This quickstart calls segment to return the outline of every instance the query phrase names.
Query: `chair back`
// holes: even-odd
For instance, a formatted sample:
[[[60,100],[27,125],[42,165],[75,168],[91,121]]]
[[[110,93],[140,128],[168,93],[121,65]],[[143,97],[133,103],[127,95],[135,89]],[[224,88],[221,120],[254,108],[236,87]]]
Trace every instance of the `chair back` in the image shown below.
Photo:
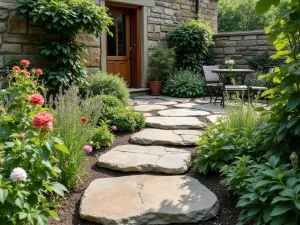
[[[275,67],[270,67],[268,74],[269,72],[269,74],[273,74],[275,71]]]
[[[219,66],[218,65],[215,65],[211,66],[203,66],[204,75],[205,75],[206,82],[219,82],[220,78],[219,78],[218,74],[212,72],[213,69],[219,69]]]

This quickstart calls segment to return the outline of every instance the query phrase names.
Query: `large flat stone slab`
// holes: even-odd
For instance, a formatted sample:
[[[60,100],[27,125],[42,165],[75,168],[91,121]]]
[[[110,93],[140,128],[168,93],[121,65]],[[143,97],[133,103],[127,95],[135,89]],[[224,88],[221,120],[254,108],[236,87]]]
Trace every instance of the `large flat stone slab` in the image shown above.
[[[135,105],[147,105],[149,104],[154,105],[158,104],[159,105],[164,105],[166,106],[178,104],[178,102],[172,101],[168,101],[160,99],[147,100],[139,99],[140,100],[136,99],[138,100],[134,100]]]
[[[199,136],[202,132],[199,130],[165,130],[148,128],[136,133],[131,136],[130,141],[133,143],[144,145],[165,145],[186,146],[194,146],[199,139]]]
[[[207,116],[211,114],[209,112],[196,109],[187,108],[183,108],[181,109],[173,109],[163,110],[158,112],[158,115],[168,117],[185,117],[202,116]]]
[[[210,97],[206,97],[204,98],[200,98],[194,99],[194,102],[200,104],[205,104],[214,103],[216,98],[214,97],[213,96],[211,103],[210,101]],[[220,96],[216,102],[219,103],[221,102],[221,98]]]
[[[205,123],[201,122],[195,117],[147,117],[146,119],[146,123],[148,127],[163,129],[202,129],[206,127],[207,126]]]
[[[139,112],[148,112],[156,110],[163,110],[168,108],[167,106],[161,105],[137,105],[139,106],[134,106],[134,109]]]
[[[80,209],[80,216],[84,219],[105,225],[123,225],[128,224],[145,225],[181,223],[195,223],[211,219],[217,215],[220,207],[216,195],[208,189],[197,180],[188,176],[161,176],[140,175],[136,176],[130,176],[114,178],[101,178],[93,181],[86,190],[81,200]]]
[[[180,174],[184,173],[188,170],[191,165],[191,153],[188,151],[180,149],[163,147],[164,146],[149,146],[127,145],[122,145],[124,146],[119,146],[100,156],[97,163],[100,167],[127,172],[158,172],[170,174]]]
[[[174,105],[175,108],[183,108],[194,109],[207,111],[215,113],[224,113],[225,111],[225,109],[218,104],[215,105],[214,103],[204,104],[187,103],[183,103],[183,104]]]

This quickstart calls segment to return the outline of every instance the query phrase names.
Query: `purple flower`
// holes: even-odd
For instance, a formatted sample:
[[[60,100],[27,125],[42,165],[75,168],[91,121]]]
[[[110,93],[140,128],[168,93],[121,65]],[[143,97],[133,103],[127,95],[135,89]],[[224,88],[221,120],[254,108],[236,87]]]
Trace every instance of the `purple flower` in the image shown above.
[[[116,126],[112,126],[111,128],[113,131],[117,131],[117,127]]]
[[[85,151],[89,153],[92,152],[93,148],[91,146],[87,145],[85,145],[84,148]]]

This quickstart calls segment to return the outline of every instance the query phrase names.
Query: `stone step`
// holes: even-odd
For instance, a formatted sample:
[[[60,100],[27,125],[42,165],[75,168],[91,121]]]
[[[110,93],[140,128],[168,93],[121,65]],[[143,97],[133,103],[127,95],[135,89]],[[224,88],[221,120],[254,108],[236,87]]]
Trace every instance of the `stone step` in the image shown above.
[[[180,174],[184,173],[188,170],[191,165],[191,153],[188,151],[174,148],[170,148],[159,146],[149,146],[127,145],[122,145],[124,146],[119,146],[100,156],[97,163],[100,167],[127,172],[160,172],[170,174]]]
[[[158,110],[158,114],[159,116],[172,117],[186,117],[203,116],[207,116],[211,114],[209,112],[196,109],[184,108],[181,109],[170,109],[159,111]]]
[[[220,207],[216,195],[208,189],[197,180],[188,176],[161,176],[140,175],[136,176],[130,176],[114,178],[102,178],[94,180],[85,191],[81,200],[80,211],[80,218],[105,225],[118,225],[131,224],[146,225],[150,224],[195,223],[211,219],[217,215]]]
[[[145,145],[165,145],[186,146],[194,146],[199,139],[198,135],[199,135],[203,132],[199,130],[165,130],[157,129],[147,128],[145,129],[132,135],[130,139],[131,142],[133,143]]]
[[[140,105],[132,107],[137,111],[140,112],[148,112],[156,110],[161,110],[168,109],[168,107],[167,106],[154,104],[155,105]]]
[[[195,117],[147,117],[146,120],[146,124],[147,126],[152,128],[167,129],[202,129],[207,127],[208,126],[204,123],[200,121]]]
[[[208,111],[214,113],[224,113],[225,111],[225,109],[218,104],[215,105],[214,103],[204,104],[186,103],[182,103],[184,104],[178,104],[173,106],[176,108],[184,108],[200,110]]]

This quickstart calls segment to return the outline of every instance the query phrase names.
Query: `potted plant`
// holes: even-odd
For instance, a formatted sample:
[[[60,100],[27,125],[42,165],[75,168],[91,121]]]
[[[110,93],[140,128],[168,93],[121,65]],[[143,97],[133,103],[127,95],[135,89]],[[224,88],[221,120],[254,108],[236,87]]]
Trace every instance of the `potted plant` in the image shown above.
[[[162,82],[163,78],[167,76],[173,72],[175,60],[175,53],[174,49],[162,48],[157,48],[154,52],[150,58],[149,67],[149,78],[148,76],[150,90],[152,95],[159,95],[162,87]]]
[[[235,61],[232,59],[229,58],[225,60],[225,65],[229,68],[227,69],[232,70],[233,68],[234,63],[235,65]]]

